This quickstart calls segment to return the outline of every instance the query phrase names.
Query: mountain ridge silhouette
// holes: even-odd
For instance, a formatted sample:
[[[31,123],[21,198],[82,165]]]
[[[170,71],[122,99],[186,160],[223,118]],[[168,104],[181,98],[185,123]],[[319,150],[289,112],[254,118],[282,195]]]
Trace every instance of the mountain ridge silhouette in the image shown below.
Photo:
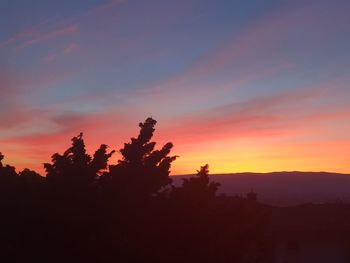
[[[251,191],[257,192],[259,201],[271,205],[283,206],[298,205],[308,203],[330,203],[341,202],[350,203],[350,174],[327,172],[310,172],[287,171],[283,172],[278,172],[258,173],[250,172],[236,173],[214,174],[210,175],[211,180],[220,183],[219,194],[232,195],[244,195]],[[193,175],[177,175],[172,177],[175,185],[182,179]]]

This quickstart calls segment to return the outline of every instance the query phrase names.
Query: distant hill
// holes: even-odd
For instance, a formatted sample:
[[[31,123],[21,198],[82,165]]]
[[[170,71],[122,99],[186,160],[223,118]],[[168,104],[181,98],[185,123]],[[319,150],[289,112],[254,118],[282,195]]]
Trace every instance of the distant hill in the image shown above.
[[[350,203],[350,174],[343,174],[320,172],[274,172],[272,173],[245,173],[223,174],[215,174],[210,176],[212,180],[220,183],[219,193],[229,195],[244,195],[251,191],[257,192],[259,201],[268,204],[282,206],[297,205],[307,203],[324,203],[345,202]],[[174,176],[174,182],[176,186],[181,183],[181,179],[193,175],[184,175],[182,176]]]

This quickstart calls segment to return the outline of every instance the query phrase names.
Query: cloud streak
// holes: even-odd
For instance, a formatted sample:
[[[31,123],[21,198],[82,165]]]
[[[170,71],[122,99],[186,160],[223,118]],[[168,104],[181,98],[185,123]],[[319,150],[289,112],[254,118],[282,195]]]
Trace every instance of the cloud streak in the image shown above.
[[[48,32],[44,32],[37,36],[28,40],[27,40],[22,44],[17,47],[20,49],[26,48],[35,44],[36,44],[47,41],[52,40],[56,38],[61,37],[79,32],[79,27],[76,23],[75,25],[71,25],[63,28],[60,28],[56,30]]]
[[[8,47],[9,46],[13,46],[17,49],[21,49],[29,47],[33,45],[69,35],[72,34],[78,33],[80,30],[79,24],[81,20],[87,19],[92,16],[96,15],[118,5],[123,4],[127,2],[126,0],[108,0],[96,5],[78,15],[63,19],[59,19],[58,17],[51,17],[36,25],[27,28],[15,34],[11,37],[0,42],[0,48]]]

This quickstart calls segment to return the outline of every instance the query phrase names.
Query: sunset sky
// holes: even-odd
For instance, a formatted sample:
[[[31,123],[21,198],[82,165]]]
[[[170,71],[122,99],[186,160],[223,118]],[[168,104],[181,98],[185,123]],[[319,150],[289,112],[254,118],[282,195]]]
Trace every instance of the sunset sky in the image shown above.
[[[43,173],[42,163],[48,162],[53,152],[61,152],[68,148],[72,137],[83,131],[88,150],[91,154],[102,142],[108,144],[111,149],[120,149],[130,138],[138,134],[138,123],[151,116],[158,121],[155,138],[159,147],[168,140],[174,143],[173,153],[180,156],[171,169],[173,174],[193,173],[202,165],[209,163],[211,173],[287,171],[285,170],[350,172],[350,1],[331,0],[300,1],[190,0],[0,0],[0,150],[6,157],[5,162],[16,166],[18,170],[28,167]]]

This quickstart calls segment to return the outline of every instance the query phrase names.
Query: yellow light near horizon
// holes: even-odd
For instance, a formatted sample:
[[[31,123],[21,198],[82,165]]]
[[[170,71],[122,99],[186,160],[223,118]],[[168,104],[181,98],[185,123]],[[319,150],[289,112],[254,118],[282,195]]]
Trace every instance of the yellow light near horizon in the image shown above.
[[[224,142],[222,141],[210,143],[205,145],[205,150],[202,145],[194,146],[190,149],[179,149],[180,158],[175,161],[172,167],[172,174],[194,174],[199,167],[208,163],[210,168],[210,173],[260,172],[289,171],[326,171],[344,173],[349,173],[350,169],[349,161],[347,157],[350,153],[347,144],[334,142],[327,145],[321,144],[316,144],[309,147],[298,147],[298,145],[294,145],[282,143],[278,144],[271,144],[268,142],[250,141],[252,142],[242,140],[238,141],[228,141]]]

